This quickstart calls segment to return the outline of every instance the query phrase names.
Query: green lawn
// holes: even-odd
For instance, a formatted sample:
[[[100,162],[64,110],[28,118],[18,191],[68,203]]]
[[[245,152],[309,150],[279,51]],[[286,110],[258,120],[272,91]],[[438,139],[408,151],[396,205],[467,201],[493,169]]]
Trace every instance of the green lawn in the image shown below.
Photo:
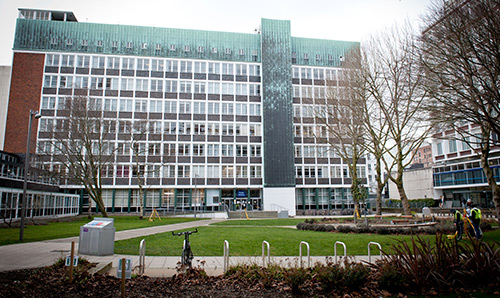
[[[44,225],[27,225],[24,230],[24,238],[23,242],[30,242],[79,236],[80,231],[80,227],[91,221],[86,217],[80,217],[70,222],[55,222]],[[117,231],[149,227],[154,226],[171,224],[198,220],[191,218],[162,218],[162,220],[149,221],[147,217],[141,220],[136,216],[119,216],[114,218],[114,226]],[[0,231],[0,245],[19,243],[19,228],[2,228]]]
[[[291,218],[285,219],[267,219],[235,220],[229,220],[221,222],[210,224],[217,226],[295,226],[299,223],[304,222],[305,219]]]

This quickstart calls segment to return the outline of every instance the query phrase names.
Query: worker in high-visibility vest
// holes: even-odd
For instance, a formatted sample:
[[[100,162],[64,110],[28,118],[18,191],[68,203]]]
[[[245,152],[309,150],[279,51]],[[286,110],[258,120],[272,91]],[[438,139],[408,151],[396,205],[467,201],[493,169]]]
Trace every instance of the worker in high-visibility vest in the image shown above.
[[[457,231],[456,236],[456,238],[455,238],[457,241],[462,239],[463,229],[464,231],[464,225],[463,216],[460,211],[453,209],[452,208],[451,213],[452,213],[454,218],[454,222],[456,226]]]
[[[470,219],[473,226],[476,239],[481,240],[483,235],[482,236],[482,232],[480,228],[481,215],[481,211],[477,206],[473,205],[472,206]]]

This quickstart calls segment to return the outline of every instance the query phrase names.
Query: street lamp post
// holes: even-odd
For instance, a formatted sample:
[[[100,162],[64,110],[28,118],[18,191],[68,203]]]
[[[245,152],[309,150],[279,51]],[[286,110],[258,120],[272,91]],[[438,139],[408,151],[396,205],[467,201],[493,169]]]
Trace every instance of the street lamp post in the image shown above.
[[[25,158],[24,171],[23,191],[21,211],[20,234],[19,239],[21,243],[23,241],[25,214],[26,214],[27,194],[27,178],[29,169],[30,157],[30,147],[31,135],[32,117],[35,116],[36,120],[42,116],[36,111],[30,110],[29,115],[28,133],[27,142],[27,146]]]

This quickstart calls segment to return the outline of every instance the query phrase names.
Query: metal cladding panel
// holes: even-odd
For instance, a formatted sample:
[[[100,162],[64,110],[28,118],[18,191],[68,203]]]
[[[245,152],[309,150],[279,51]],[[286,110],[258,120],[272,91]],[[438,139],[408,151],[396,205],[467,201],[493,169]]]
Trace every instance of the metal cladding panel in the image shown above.
[[[293,123],[293,114],[291,64],[291,46],[290,21],[262,19],[261,29],[262,53],[262,71],[263,111],[264,151],[264,186],[269,187],[288,187],[295,186]]]
[[[260,62],[260,34],[249,34],[211,31],[119,25],[72,22],[65,22],[25,19],[17,19],[16,32],[14,42],[14,50],[24,50],[58,52],[97,53],[102,54],[149,56],[196,59],[251,62]],[[175,50],[170,49],[175,45]]]
[[[296,61],[292,64],[297,65],[322,66],[327,67],[341,67],[341,57],[346,57],[349,53],[351,51],[360,47],[360,43],[357,42],[315,39],[292,37],[291,41],[292,45],[292,52],[296,59]],[[307,55],[308,59],[305,58]]]

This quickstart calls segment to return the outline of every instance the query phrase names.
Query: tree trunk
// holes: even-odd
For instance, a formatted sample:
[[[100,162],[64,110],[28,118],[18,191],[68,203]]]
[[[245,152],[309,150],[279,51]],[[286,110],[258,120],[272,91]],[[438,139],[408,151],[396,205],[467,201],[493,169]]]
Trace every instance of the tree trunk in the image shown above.
[[[406,215],[411,215],[411,212],[408,200],[403,184],[403,168],[398,166],[397,177],[392,181],[396,184],[398,191],[403,207],[403,214]]]
[[[498,223],[500,224],[500,186],[496,182],[493,172],[489,165],[489,144],[484,144],[484,142],[481,146],[481,162],[484,174],[485,174],[489,186],[490,186],[492,193],[492,199],[494,203],[495,207],[496,215]]]
[[[377,178],[376,176],[377,184],[376,211],[376,215],[382,215],[382,210],[381,212],[382,206],[382,190],[383,192],[384,184],[381,175],[381,163],[380,158],[377,158],[376,165],[376,170]]]

